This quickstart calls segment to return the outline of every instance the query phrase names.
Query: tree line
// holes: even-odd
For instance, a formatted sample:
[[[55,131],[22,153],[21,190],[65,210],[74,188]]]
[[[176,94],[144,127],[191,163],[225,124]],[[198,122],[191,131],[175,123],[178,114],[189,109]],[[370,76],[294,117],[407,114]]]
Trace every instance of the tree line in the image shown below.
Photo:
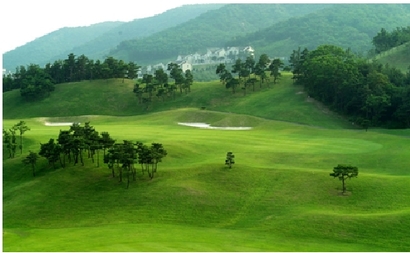
[[[238,58],[229,71],[224,63],[219,64],[216,69],[215,73],[218,75],[221,82],[227,89],[231,89],[234,95],[238,89],[242,89],[244,95],[246,95],[248,90],[251,89],[255,92],[255,85],[259,84],[259,88],[263,88],[261,87],[266,83],[269,88],[269,82],[267,82],[271,76],[273,79],[273,83],[277,82],[281,75],[280,71],[283,68],[284,64],[280,59],[275,59],[271,60],[266,54],[262,54],[256,62],[255,58],[251,55],[247,56],[245,60]],[[270,76],[266,75],[268,70],[270,72]]]
[[[382,28],[372,40],[372,42],[375,47],[375,51],[376,53],[380,53],[401,45],[406,43],[410,41],[410,26],[406,26],[408,27],[398,27],[392,31],[390,32],[386,31],[386,29]]]
[[[162,68],[155,70],[154,74],[144,74],[141,80],[138,81],[134,86],[133,91],[138,98],[138,103],[145,105],[145,109],[148,109],[151,103],[152,103],[156,100],[164,101],[168,98],[174,99],[178,89],[180,94],[186,94],[190,92],[194,79],[194,77],[190,69],[185,70],[185,73],[179,64],[170,62],[167,67],[169,74]],[[169,83],[169,77],[175,81],[173,83]]]
[[[293,51],[290,57],[290,65],[295,83],[303,85],[308,95],[321,102],[340,114],[348,116],[352,122],[359,124],[366,128],[370,126],[397,128],[410,128],[410,69],[406,74],[388,64],[383,65],[375,61],[369,61],[339,47],[332,45],[322,45],[311,51],[299,49]]]
[[[27,100],[35,100],[43,98],[49,95],[55,89],[54,85],[59,83],[72,82],[87,80],[117,78],[126,78],[133,79],[137,77],[137,73],[140,67],[133,62],[126,62],[108,56],[104,61],[90,59],[84,55],[77,56],[72,53],[64,60],[57,60],[52,63],[47,63],[43,69],[38,64],[31,64],[27,66],[19,66],[13,74],[3,75],[3,92],[19,89],[22,97]]]

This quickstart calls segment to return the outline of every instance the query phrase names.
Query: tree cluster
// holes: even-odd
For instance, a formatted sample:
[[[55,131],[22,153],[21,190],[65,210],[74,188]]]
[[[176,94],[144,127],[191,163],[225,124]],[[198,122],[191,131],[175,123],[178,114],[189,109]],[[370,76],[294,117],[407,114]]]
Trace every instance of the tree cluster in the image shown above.
[[[20,150],[21,155],[23,151],[23,136],[25,132],[30,130],[30,128],[26,125],[25,121],[20,121],[11,128],[7,130],[3,129],[3,150],[7,150],[9,154],[9,158],[14,158],[18,147]],[[17,141],[17,132],[19,136],[19,144]]]
[[[156,98],[163,101],[168,97],[175,98],[176,90],[179,89],[181,95],[183,92],[186,94],[190,92],[190,87],[192,86],[194,78],[192,73],[189,69],[184,72],[181,68],[181,66],[175,63],[169,63],[168,66],[167,71],[169,71],[169,75],[161,68],[155,71],[154,75],[148,74],[144,74],[141,80],[135,84],[133,91],[138,98],[139,104],[145,104],[147,109],[154,100]],[[174,81],[173,83],[168,82],[170,76]]]
[[[23,159],[23,163],[32,165],[33,173],[35,177],[35,166],[38,156],[44,157],[55,170],[58,164],[64,168],[68,163],[85,165],[84,157],[91,159],[92,163],[97,163],[98,168],[100,164],[101,151],[102,153],[103,161],[112,172],[112,176],[116,177],[116,170],[118,171],[119,181],[123,182],[123,174],[126,173],[127,179],[127,188],[129,187],[130,179],[136,180],[136,171],[135,164],[139,163],[142,169],[142,173],[147,172],[151,180],[157,171],[158,163],[168,154],[161,143],[153,143],[150,147],[138,141],[134,142],[125,139],[122,143],[117,143],[108,132],[103,132],[99,133],[89,122],[85,122],[84,127],[77,123],[73,123],[68,130],[61,130],[57,138],[50,138],[48,142],[40,144],[40,150],[38,154],[30,151],[29,155]]]
[[[13,74],[3,75],[3,92],[9,91],[15,89],[20,89],[21,96],[27,100],[34,100],[41,99],[48,96],[51,92],[55,90],[55,82],[53,79],[45,70],[34,64],[30,64],[27,68],[23,66],[16,68],[16,72]]]
[[[54,90],[54,85],[61,83],[87,80],[117,78],[126,78],[133,79],[137,77],[137,73],[140,67],[133,62],[126,63],[122,60],[118,60],[112,57],[108,57],[103,61],[98,60],[94,61],[83,55],[77,57],[72,53],[64,60],[57,60],[53,63],[47,63],[43,69],[39,65],[31,64],[26,67],[23,66],[17,67],[15,73],[3,76],[3,92],[15,89],[20,89],[21,94],[25,99],[32,100],[39,99],[44,97]]]
[[[410,26],[406,26],[408,27],[398,27],[391,32],[387,32],[385,28],[382,28],[372,40],[372,42],[375,47],[375,51],[376,53],[380,53],[401,45],[410,41]]]
[[[55,139],[51,138],[47,143],[41,144],[39,155],[46,158],[51,165],[56,169],[56,163],[60,163],[61,167],[65,167],[67,162],[75,165],[79,163],[84,164],[84,155],[91,159],[93,163],[97,160],[97,166],[99,166],[99,158],[101,149],[105,153],[107,149],[114,145],[115,140],[111,138],[108,132],[102,132],[100,135],[88,121],[82,126],[78,123],[74,123],[71,125],[69,130],[61,130],[57,138]]]
[[[113,178],[115,175],[115,169],[117,169],[119,173],[119,181],[122,182],[123,177],[123,173],[126,172],[127,178],[127,188],[128,188],[130,181],[131,176],[135,182],[136,178],[136,171],[135,164],[139,163],[141,166],[142,175],[146,171],[151,179],[152,179],[157,171],[158,165],[167,154],[167,153],[162,144],[158,143],[153,143],[150,147],[138,141],[133,143],[132,141],[124,140],[123,143],[116,143],[109,148],[107,153],[104,157],[104,161],[112,171]]]
[[[349,116],[351,121],[360,125],[366,128],[370,126],[379,126],[395,128],[405,128],[410,127],[410,71],[406,74],[393,67],[375,62],[370,62],[351,53],[350,50],[345,50],[333,45],[323,45],[312,51],[304,50],[294,50],[290,57],[290,64],[294,77],[296,83],[303,85],[308,95],[328,106],[339,113]]]
[[[248,89],[252,87],[252,91],[255,91],[255,86],[259,81],[259,87],[262,88],[262,86],[269,78],[267,72],[269,71],[274,83],[279,79],[281,75],[280,71],[284,64],[280,59],[275,59],[271,60],[266,54],[262,54],[257,62],[255,60],[253,56],[248,56],[244,61],[239,57],[232,66],[230,72],[226,67],[226,65],[222,63],[218,65],[215,72],[219,77],[222,84],[224,84],[227,89],[231,89],[233,94],[237,93],[236,92],[237,88],[241,88],[245,96]],[[267,82],[268,88],[269,86],[269,82]]]

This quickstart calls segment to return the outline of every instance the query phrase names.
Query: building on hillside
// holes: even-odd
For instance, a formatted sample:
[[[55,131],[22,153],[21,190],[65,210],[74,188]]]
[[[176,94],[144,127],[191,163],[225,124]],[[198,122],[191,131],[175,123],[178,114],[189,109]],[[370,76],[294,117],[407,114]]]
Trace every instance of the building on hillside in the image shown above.
[[[238,55],[240,51],[239,47],[227,47],[226,54],[229,55]]]
[[[196,54],[195,52],[192,56],[193,62],[190,63],[192,64],[197,64],[201,63],[202,58],[201,55],[202,54],[200,54],[196,52]]]
[[[255,51],[250,45],[245,47],[236,47],[216,48],[207,48],[206,53],[202,54],[197,52],[193,54],[185,55],[178,55],[175,63],[179,64],[184,72],[188,69],[192,71],[193,65],[210,64],[218,64],[220,63],[229,64],[233,63],[236,59],[244,59],[248,56],[254,56]],[[158,63],[160,64],[146,66],[142,71],[143,74],[154,74],[158,68],[163,68],[169,75],[169,71],[167,71],[168,64]]]
[[[252,56],[254,56],[254,52],[255,52],[253,48],[250,46],[248,46],[244,48],[243,51],[245,54]]]
[[[189,63],[185,61],[177,61],[174,63],[178,64],[184,73],[187,71],[185,70],[189,70],[192,71],[192,64]]]

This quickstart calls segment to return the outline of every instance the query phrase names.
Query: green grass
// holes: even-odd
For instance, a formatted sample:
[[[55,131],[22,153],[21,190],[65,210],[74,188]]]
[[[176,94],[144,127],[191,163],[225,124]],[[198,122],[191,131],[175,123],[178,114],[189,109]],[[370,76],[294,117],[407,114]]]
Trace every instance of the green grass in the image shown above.
[[[410,60],[408,56],[410,55],[410,42],[409,42],[399,46],[391,49],[376,56],[374,59],[383,64],[387,64],[391,67],[395,67],[400,70],[404,73],[407,73],[409,69],[410,65]]]
[[[40,143],[56,137],[60,130],[69,127],[47,127],[42,122],[76,121],[81,122],[89,120],[98,132],[107,131],[118,141],[125,139],[162,143],[168,152],[153,181],[139,171],[137,181],[131,183],[129,190],[116,178],[112,178],[110,170],[103,164],[99,167],[87,160],[85,166],[73,165],[55,170],[42,158],[38,163],[37,176],[33,178],[29,167],[22,164],[21,156],[3,161],[3,251],[408,251],[410,247],[408,238],[410,223],[410,172],[408,168],[410,161],[410,130],[376,130],[367,131],[344,128],[349,125],[336,115],[322,112],[326,109],[305,99],[295,86],[279,84],[266,91],[244,97],[238,94],[208,104],[219,111],[197,109],[200,102],[185,98],[168,104],[162,112],[160,104],[153,112],[136,115],[71,116],[60,114],[50,118],[32,116],[36,110],[28,109],[19,117],[32,129],[24,134],[25,154],[30,150],[38,151]],[[340,195],[341,182],[328,175],[339,162],[359,166],[359,177],[347,181],[348,194]],[[251,131],[237,131],[201,129],[177,125],[177,122],[205,122],[215,126],[253,126]],[[231,170],[224,166],[226,151],[234,151],[236,163]],[[266,98],[273,97],[276,102],[269,107],[253,97]],[[7,128],[17,123],[17,118],[3,118],[3,127]],[[192,97],[208,96],[216,90],[208,87]],[[285,111],[305,110],[304,114],[286,116]],[[317,117],[323,126],[318,127],[310,117]],[[290,122],[292,117],[299,117],[296,123]],[[189,105],[182,109],[183,99]],[[274,114],[279,120],[271,120]],[[268,116],[260,116],[264,111]]]

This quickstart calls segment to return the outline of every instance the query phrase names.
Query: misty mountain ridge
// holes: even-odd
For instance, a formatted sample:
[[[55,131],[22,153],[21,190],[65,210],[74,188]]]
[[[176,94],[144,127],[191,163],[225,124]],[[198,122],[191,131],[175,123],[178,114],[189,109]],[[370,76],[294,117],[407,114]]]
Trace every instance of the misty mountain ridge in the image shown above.
[[[85,27],[63,28],[37,39],[3,55],[3,66],[9,70],[13,70],[18,66],[33,63],[42,65],[66,58],[68,54],[73,53],[78,56],[83,54],[93,60],[102,59],[109,56],[143,65],[153,64],[176,59],[178,55],[184,55],[203,52],[212,47],[253,46],[256,56],[265,53],[271,56],[289,56],[297,47],[312,49],[322,44],[333,44],[364,55],[372,47],[371,40],[381,28],[390,29],[410,25],[410,5],[406,4],[199,4],[197,5],[185,5],[148,18],[138,19],[128,22],[105,22]]]
[[[127,22],[118,21],[112,22],[103,22],[87,26],[75,27],[64,27],[47,34],[13,50],[6,52],[3,56],[3,67],[9,70],[13,70],[20,65],[27,65],[33,63],[41,66],[59,59],[65,59],[70,52],[79,55],[83,54],[92,59],[103,59],[108,53],[112,49],[123,40],[142,38],[150,35],[161,30],[166,29],[194,18],[204,12],[222,7],[225,4],[199,4],[197,5],[186,5],[168,10],[160,14]]]

